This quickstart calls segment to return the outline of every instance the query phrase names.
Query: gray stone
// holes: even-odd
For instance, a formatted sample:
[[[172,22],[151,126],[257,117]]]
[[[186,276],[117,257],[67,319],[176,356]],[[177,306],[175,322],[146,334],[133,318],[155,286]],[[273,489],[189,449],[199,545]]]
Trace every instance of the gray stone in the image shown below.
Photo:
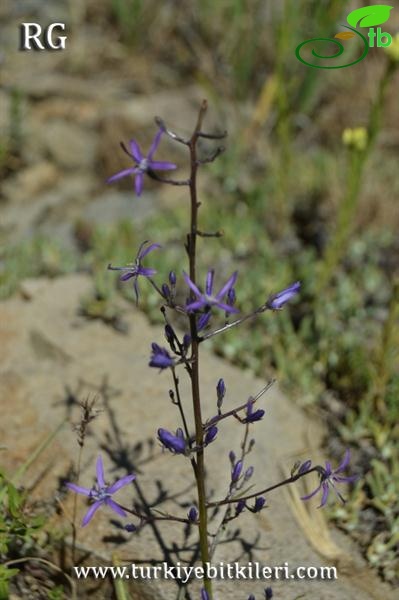
[[[130,332],[124,336],[99,321],[87,321],[78,315],[80,297],[90,291],[91,281],[84,276],[74,275],[36,285],[29,283],[29,292],[0,304],[0,388],[3,400],[0,432],[2,444],[8,448],[2,452],[2,462],[11,474],[66,417],[65,427],[25,475],[24,485],[35,484],[31,499],[60,498],[67,514],[72,514],[73,494],[59,489],[59,478],[64,477],[79,453],[75,434],[70,425],[79,421],[79,411],[73,400],[74,394],[81,401],[106,381],[110,394],[97,392],[99,415],[90,426],[84,449],[80,485],[92,485],[96,455],[101,451],[109,480],[122,475],[121,462],[135,462],[139,488],[119,491],[118,500],[128,505],[132,495],[153,505],[161,492],[156,480],[162,480],[169,499],[156,507],[183,516],[195,498],[189,460],[162,452],[155,441],[157,427],[173,429],[178,425],[177,414],[168,397],[169,373],[158,373],[147,366],[151,341],[163,341],[163,328],[150,326],[144,316],[132,305],[122,304]],[[315,566],[336,564],[338,571],[338,581],[220,581],[215,583],[215,598],[245,600],[251,592],[261,599],[265,585],[272,585],[276,598],[293,599],[302,594],[309,600],[394,599],[388,587],[383,585],[366,565],[347,538],[321,520],[321,511],[297,501],[297,497],[276,490],[267,497],[269,507],[257,516],[247,511],[231,528],[239,527],[248,549],[259,535],[251,560],[267,565]],[[316,461],[323,460],[317,445],[323,432],[319,423],[312,422],[274,386],[260,401],[266,412],[265,419],[250,428],[257,441],[247,464],[254,464],[256,481],[262,486],[281,480],[282,469],[289,470],[295,459],[311,457]],[[89,552],[88,565],[111,564],[111,555],[116,549],[120,562],[163,561],[166,555],[160,540],[168,547],[185,544],[182,529],[174,523],[159,524],[156,530],[147,525],[138,535],[129,535],[110,524],[112,514],[104,510],[98,512],[90,525],[78,533],[78,548]],[[201,359],[201,383],[204,419],[215,414],[215,383],[223,375],[228,389],[224,405],[233,407],[259,391],[265,383],[217,358],[204,349]],[[227,454],[232,449],[239,453],[243,425],[227,420],[221,427],[217,439],[207,448],[208,482],[207,487],[213,498],[222,498],[228,485],[230,469]],[[126,585],[132,598],[165,600],[177,598],[177,587],[172,581],[130,581]],[[238,539],[232,545],[220,544],[213,562],[238,560],[244,565],[249,559]],[[67,519],[57,514],[49,509],[49,526],[68,528]],[[181,374],[183,403],[189,410],[190,400],[183,370]],[[79,520],[88,508],[82,498],[78,498]],[[199,587],[196,583],[193,598],[199,598]],[[315,448],[309,448],[308,439],[314,440]],[[116,546],[113,536],[120,538]],[[181,560],[190,556],[183,552]]]

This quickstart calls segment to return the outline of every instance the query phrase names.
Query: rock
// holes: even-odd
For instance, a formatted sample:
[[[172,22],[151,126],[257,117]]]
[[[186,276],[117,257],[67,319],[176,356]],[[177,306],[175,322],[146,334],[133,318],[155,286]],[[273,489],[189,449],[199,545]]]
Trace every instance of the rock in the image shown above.
[[[65,120],[56,120],[54,119],[46,124],[43,128],[39,126],[40,132],[40,138],[38,132],[36,137],[35,144],[44,146],[44,152],[48,152],[53,159],[59,166],[69,169],[92,169],[96,158],[97,138],[96,134],[92,131],[88,131],[83,129],[74,123],[69,122]]]
[[[51,526],[68,528],[66,518],[55,513],[55,497],[61,498],[66,511],[71,514],[73,495],[59,485],[79,456],[75,432],[71,426],[79,421],[79,401],[95,396],[99,412],[86,434],[80,485],[92,486],[96,456],[102,453],[108,480],[133,470],[137,473],[137,486],[119,491],[118,500],[128,505],[132,497],[142,506],[152,506],[184,516],[195,499],[189,460],[160,451],[156,439],[156,428],[175,429],[178,424],[177,412],[170,402],[168,373],[158,373],[147,366],[151,341],[163,341],[163,329],[149,325],[144,316],[132,305],[126,305],[129,335],[122,335],[98,321],[87,321],[78,315],[79,299],[90,290],[91,280],[81,274],[44,282],[27,302],[19,297],[0,303],[0,390],[3,398],[0,438],[7,449],[1,453],[3,467],[12,475],[39,444],[65,420],[65,424],[52,443],[32,465],[24,479],[25,487],[35,483],[31,499],[54,500],[49,516]],[[246,599],[251,592],[261,599],[265,585],[272,585],[276,598],[294,598],[304,593],[309,600],[356,600],[360,597],[394,599],[388,587],[381,584],[345,537],[331,526],[327,530],[313,504],[308,517],[300,516],[297,505],[284,493],[276,491],[267,497],[268,507],[258,516],[247,511],[231,527],[241,529],[235,543],[218,545],[214,561],[260,562],[264,565],[316,566],[336,564],[338,571],[338,580],[215,581],[215,598]],[[250,429],[257,441],[247,464],[254,464],[256,480],[268,484],[280,480],[282,467],[289,470],[297,457],[322,460],[318,449],[302,452],[309,439],[319,442],[322,432],[320,425],[312,422],[274,386],[261,400],[267,416]],[[172,523],[158,523],[156,527],[147,526],[138,534],[129,534],[111,523],[119,520],[106,510],[100,510],[86,529],[78,531],[78,547],[89,554],[86,564],[111,564],[111,555],[116,549],[120,562],[164,561],[169,553],[174,558],[174,546],[183,547],[185,542],[182,528]],[[201,357],[201,383],[204,419],[215,414],[215,384],[223,376],[227,386],[225,407],[234,406],[260,391],[265,382],[234,368],[205,350]],[[214,499],[223,497],[230,478],[228,451],[239,452],[243,426],[227,419],[220,428],[217,438],[207,449],[208,491]],[[168,600],[177,598],[177,585],[159,579],[154,581],[132,580],[125,582],[131,598]],[[191,406],[183,370],[181,392],[184,406]],[[78,498],[79,520],[88,508],[82,498]],[[306,536],[298,525],[297,518],[306,524]],[[180,561],[191,556],[186,551],[179,554]],[[199,583],[192,597],[199,598]]]

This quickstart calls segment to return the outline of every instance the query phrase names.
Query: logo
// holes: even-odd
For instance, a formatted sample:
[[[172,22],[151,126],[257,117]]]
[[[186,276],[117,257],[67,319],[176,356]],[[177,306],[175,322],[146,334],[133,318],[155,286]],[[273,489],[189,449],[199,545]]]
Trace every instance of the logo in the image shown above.
[[[392,37],[389,33],[385,32],[379,27],[389,19],[390,13],[393,7],[389,5],[374,5],[357,9],[348,14],[347,21],[349,25],[343,25],[348,31],[339,32],[332,38],[315,38],[307,40],[297,46],[295,53],[298,60],[309,67],[323,69],[336,69],[350,67],[360,62],[367,56],[369,49],[374,47],[383,48],[390,46],[392,42]],[[355,37],[362,42],[362,52],[360,57],[346,64],[337,65],[313,64],[307,60],[302,56],[305,46],[311,47],[311,53],[313,57],[319,60],[329,60],[337,58],[345,53],[345,48],[341,40],[345,41]],[[334,55],[326,55],[320,54],[315,50],[314,46],[316,42],[329,42],[334,44],[338,48]],[[361,33],[357,28],[368,28],[368,32]]]

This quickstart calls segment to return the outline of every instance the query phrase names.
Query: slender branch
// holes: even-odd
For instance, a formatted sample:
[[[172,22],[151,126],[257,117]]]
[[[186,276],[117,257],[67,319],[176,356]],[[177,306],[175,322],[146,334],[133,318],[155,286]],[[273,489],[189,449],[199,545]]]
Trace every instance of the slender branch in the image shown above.
[[[206,430],[210,427],[215,425],[221,421],[231,416],[236,416],[236,412],[237,413],[247,408],[248,400],[246,402],[238,407],[231,410],[225,413],[216,416],[209,420],[206,424],[204,429]],[[272,387],[276,380],[272,378],[268,383],[255,397],[251,397],[254,403],[265,393]]]
[[[197,162],[199,164],[204,164],[211,163],[226,150],[225,149],[224,147],[220,146],[210,155],[209,156],[202,159],[198,159]]]
[[[166,124],[165,123],[161,118],[157,116],[154,120],[158,127],[167,135],[172,139],[175,141],[187,146],[190,146],[191,139],[187,140],[177,134],[171,130],[167,128]]]
[[[208,339],[235,327],[250,319],[255,317],[269,309],[266,303],[252,313],[225,325],[219,328],[204,335],[199,338],[199,342],[202,342]]]
[[[282,486],[290,484],[295,482],[304,476],[310,474],[308,473],[317,472],[320,474],[324,474],[324,469],[320,466],[316,466],[302,473],[298,473],[280,482],[269,487],[251,494],[238,498],[234,498],[227,500],[225,499],[220,501],[208,502],[207,504],[207,508],[236,503],[243,500],[245,501],[256,497],[260,495],[264,495]]]
[[[168,514],[164,513],[160,513],[160,516],[151,514],[152,516],[144,515],[134,509],[125,506],[118,503],[118,505],[123,510],[128,513],[139,518],[141,522],[146,524],[155,521],[172,521],[179,522],[187,524],[192,522],[187,518],[183,518]]]
[[[196,232],[198,236],[206,238],[212,238],[210,237],[218,238],[222,237],[224,235],[224,231],[223,230],[219,230],[215,232],[204,232],[197,230],[197,232]]]
[[[154,180],[163,183],[176,186],[188,186],[190,185],[190,181],[189,179],[183,180],[176,180],[168,178],[164,178],[156,174],[153,170],[149,169],[147,170],[146,171],[147,175]]]
[[[219,134],[211,134],[203,132],[201,132],[201,131],[197,133],[197,137],[199,137],[213,140],[217,140],[226,138],[228,134],[227,130],[225,130],[225,131]]]

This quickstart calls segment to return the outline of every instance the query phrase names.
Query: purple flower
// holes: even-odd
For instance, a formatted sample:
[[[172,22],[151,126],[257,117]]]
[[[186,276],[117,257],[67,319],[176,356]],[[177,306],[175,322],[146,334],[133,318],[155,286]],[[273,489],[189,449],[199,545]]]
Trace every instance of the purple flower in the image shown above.
[[[143,157],[139,146],[134,139],[130,140],[130,152],[126,151],[131,158],[135,161],[136,165],[127,169],[123,170],[108,178],[107,182],[110,183],[132,174],[135,178],[135,189],[137,196],[141,195],[143,187],[144,174],[149,171],[154,170],[172,170],[176,168],[175,163],[154,161],[153,156],[158,146],[163,133],[163,131],[159,130],[156,135],[147,156]]]
[[[206,433],[204,442],[206,446],[207,445],[210,444],[215,439],[218,432],[218,428],[215,426],[211,426],[207,431]]]
[[[191,507],[188,513],[188,517],[189,521],[194,523],[197,521],[198,517],[198,512],[196,508],[197,507]]]
[[[259,409],[255,411],[253,411],[254,401],[251,397],[247,403],[246,413],[246,417],[243,419],[244,423],[252,423],[258,421],[262,419],[265,413],[264,409]]]
[[[266,501],[264,497],[261,496],[256,498],[253,510],[255,511],[253,512],[259,512],[264,506]]]
[[[217,397],[217,408],[221,410],[221,408],[226,391],[226,387],[223,379],[221,377],[218,382],[216,387]]]
[[[110,486],[105,485],[103,464],[101,456],[98,456],[96,466],[97,484],[90,489],[82,487],[73,483],[67,482],[66,486],[73,491],[79,494],[85,495],[94,501],[85,515],[82,522],[82,527],[86,526],[90,521],[100,506],[105,505],[109,506],[112,510],[120,516],[125,517],[127,513],[110,497],[120,489],[133,481],[137,477],[134,474],[123,477]]]
[[[238,272],[235,271],[218,293],[214,297],[213,292],[214,270],[209,270],[206,278],[205,289],[205,293],[202,293],[196,285],[191,280],[185,272],[182,273],[187,284],[194,293],[196,297],[196,300],[187,304],[186,307],[187,312],[192,312],[197,310],[206,309],[212,306],[216,306],[228,313],[235,313],[240,312],[234,307],[229,305],[223,301],[223,299],[236,282]]]
[[[201,590],[201,600],[210,600],[209,597],[209,595],[207,591],[203,588]]]
[[[211,312],[205,312],[199,316],[197,324],[197,331],[199,332],[205,329],[205,328],[208,324],[211,318]]]
[[[186,450],[186,441],[185,441],[183,432],[179,427],[176,431],[176,435],[162,428],[158,428],[158,437],[163,446],[170,450],[172,452],[178,454],[185,454]]]
[[[280,310],[285,304],[288,301],[298,293],[302,284],[298,281],[293,284],[287,288],[276,294],[270,296],[266,303],[267,307],[272,310]]]
[[[115,267],[110,264],[108,266],[108,270],[116,270],[125,272],[120,277],[120,281],[126,281],[134,277],[133,285],[136,297],[136,303],[138,303],[139,293],[138,278],[142,276],[147,278],[151,277],[156,273],[155,269],[143,267],[141,262],[143,258],[155,249],[161,247],[158,243],[151,244],[145,249],[145,245],[150,243],[148,241],[144,241],[140,246],[137,254],[134,263],[125,267]]]
[[[273,596],[273,592],[271,587],[268,587],[264,589],[265,595],[265,600],[271,600]]]
[[[239,478],[241,474],[243,466],[243,463],[240,459],[233,467],[232,469],[231,478],[232,483],[236,483]]]
[[[332,488],[340,500],[345,504],[345,500],[336,488],[336,484],[345,483],[350,483],[356,481],[359,477],[356,475],[347,477],[338,475],[347,468],[350,460],[350,450],[347,449],[343,458],[343,459],[337,468],[333,471],[329,461],[326,461],[325,469],[321,468],[323,472],[320,475],[320,483],[314,491],[300,499],[307,500],[313,497],[322,489],[322,495],[321,502],[318,508],[323,507],[327,502],[330,490]]]
[[[311,467],[311,460],[306,460],[305,462],[301,464],[298,470],[298,474],[302,474],[308,471]]]
[[[149,366],[161,369],[162,370],[174,366],[175,362],[173,358],[170,355],[168,351],[164,348],[155,343],[152,343],[152,354],[150,359]]]
[[[244,509],[246,505],[245,501],[243,500],[239,500],[236,505],[236,508],[235,512],[236,516],[240,514]]]
[[[256,600],[254,595],[253,594],[250,594],[249,598],[248,596],[248,600]]]
[[[244,476],[244,480],[247,481],[251,478],[254,472],[254,468],[255,467],[251,466],[245,471]]]

